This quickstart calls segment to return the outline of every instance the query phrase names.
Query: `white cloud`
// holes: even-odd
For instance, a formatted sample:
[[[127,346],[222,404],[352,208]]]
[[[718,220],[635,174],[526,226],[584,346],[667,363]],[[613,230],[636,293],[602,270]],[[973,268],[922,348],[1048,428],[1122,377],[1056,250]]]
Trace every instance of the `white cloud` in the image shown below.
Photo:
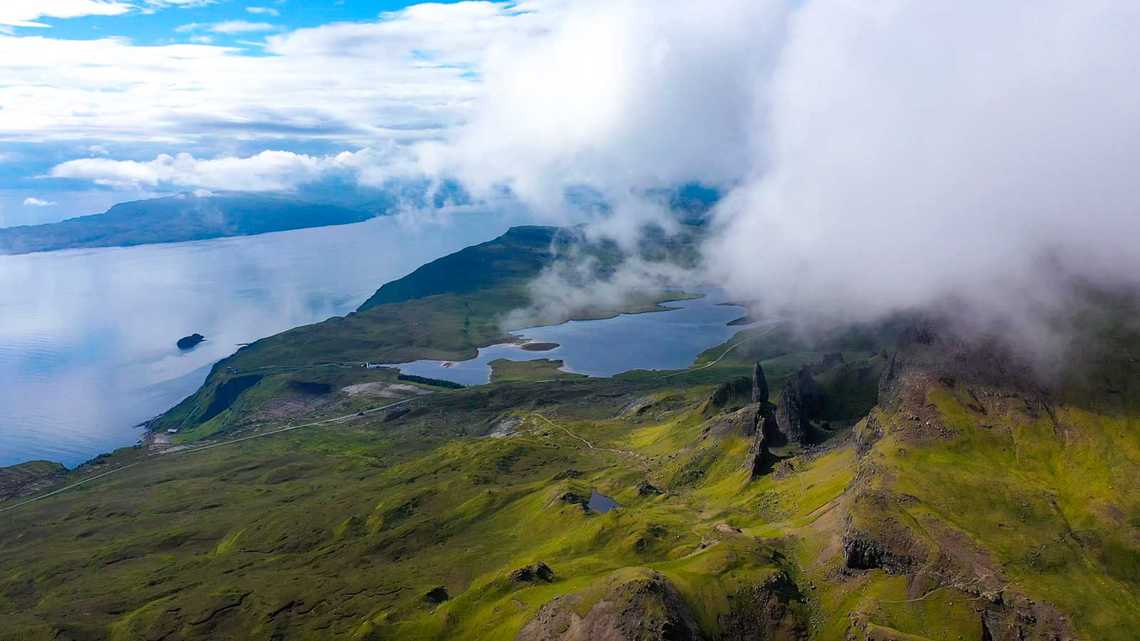
[[[56,205],[58,203],[34,197],[28,197],[23,200],[23,206],[42,207],[47,207]]]
[[[515,34],[495,42],[484,68],[485,80],[473,118],[451,140],[423,147],[424,164],[429,170],[455,175],[481,194],[506,184],[540,214],[559,221],[567,216],[563,195],[565,188],[585,184],[602,193],[619,210],[610,227],[624,237],[637,228],[620,221],[652,219],[651,212],[635,195],[640,190],[698,180],[727,186],[740,177],[750,162],[756,121],[755,101],[772,66],[788,8],[781,1],[724,0],[695,7],[689,2],[670,0],[615,3],[589,0],[575,3],[552,28]]]
[[[41,18],[72,18],[95,15],[106,16],[120,15],[133,9],[133,5],[117,0],[5,0],[0,6],[0,24],[21,27],[47,27],[44,23],[35,22]]]
[[[338,23],[269,36],[265,55],[251,56],[238,47],[183,44],[145,47],[120,38],[74,40],[39,37],[0,37],[0,60],[21,60],[21,65],[0,65],[0,104],[4,104],[4,118],[0,119],[0,139],[38,141],[79,139],[214,144],[222,151],[235,140],[295,138],[322,138],[343,141],[346,147],[372,146],[378,140],[438,137],[441,130],[466,120],[478,91],[477,77],[493,44],[515,32],[531,32],[554,20],[559,4],[548,0],[539,5],[483,2],[414,6],[369,23]]]
[[[718,213],[716,237],[706,252],[714,282],[726,284],[734,297],[758,300],[764,310],[865,319],[906,307],[956,300],[963,314],[983,323],[1011,324],[1023,333],[1046,335],[1040,312],[1062,302],[1058,283],[1069,277],[1140,284],[1140,222],[1134,188],[1140,181],[1140,91],[1134,81],[1140,53],[1140,6],[1125,0],[1079,3],[1051,0],[1025,5],[956,0],[894,0],[873,4],[830,2],[661,2],[577,3],[547,32],[513,34],[494,43],[483,69],[485,84],[470,122],[446,141],[425,145],[425,167],[456,175],[478,189],[507,184],[540,212],[558,216],[565,188],[585,184],[606,195],[617,206],[606,224],[620,236],[650,218],[636,194],[644,188],[697,179],[732,187]]]
[[[898,0],[869,8],[812,1],[795,16],[769,98],[771,114],[749,178],[721,208],[722,235],[709,254],[718,273],[736,294],[763,301],[768,309],[788,309],[862,318],[955,297],[966,313],[982,321],[1014,321],[1056,302],[1059,274],[1042,264],[1082,277],[1140,282],[1140,218],[1136,211],[1135,185],[1140,183],[1140,92],[1132,81],[1140,55],[1140,9],[1132,2],[1073,3],[1051,0],[1027,6],[975,2]]]
[[[256,15],[267,15],[276,17],[280,15],[280,12],[276,8],[257,6],[247,6],[246,11],[251,14]]]
[[[149,12],[172,6],[192,6],[210,4],[213,0],[4,0],[0,5],[0,25],[41,28],[49,26],[37,20],[44,18],[54,18],[65,19],[89,16],[115,16],[138,10]]]
[[[236,34],[272,31],[276,30],[278,26],[264,22],[254,22],[239,20],[232,20],[210,23],[188,23],[175,28],[176,32],[184,33],[203,30],[221,34]]]
[[[50,173],[50,177],[89,180],[98,184],[122,188],[200,189],[226,191],[285,191],[332,176],[343,176],[364,185],[379,186],[389,179],[417,175],[417,168],[407,149],[395,144],[323,156],[314,156],[284,151],[265,151],[249,157],[226,156],[207,159],[197,158],[189,154],[161,155],[149,161],[128,161],[103,158],[87,158],[68,161],[54,167]]]
[[[517,4],[478,2],[416,5],[369,23],[334,24],[268,36],[263,57],[214,46],[140,47],[121,40],[70,41],[0,37],[0,58],[27,61],[19,66],[0,66],[0,136],[10,139],[92,138],[205,143],[236,136],[271,148],[278,137],[324,138],[364,151],[318,157],[275,150],[240,158],[222,148],[211,158],[167,154],[146,162],[82,159],[58,165],[51,174],[115,184],[214,189],[283,189],[337,174],[378,185],[392,175],[453,175],[480,194],[508,185],[540,215],[563,220],[565,188],[586,185],[609,199],[613,213],[597,228],[624,239],[660,214],[643,190],[694,180],[717,184],[731,192],[717,212],[716,237],[706,253],[712,277],[739,298],[757,299],[766,308],[865,318],[953,297],[978,318],[1019,319],[1053,299],[1056,281],[1039,267],[1047,259],[1082,277],[1136,281],[1140,276],[1134,186],[1140,183],[1140,91],[1133,80],[1140,53],[1140,6],[1124,0],[996,4],[977,0],[890,0],[872,5],[824,0],[722,0],[697,4],[678,0],[578,1],[536,0]]]

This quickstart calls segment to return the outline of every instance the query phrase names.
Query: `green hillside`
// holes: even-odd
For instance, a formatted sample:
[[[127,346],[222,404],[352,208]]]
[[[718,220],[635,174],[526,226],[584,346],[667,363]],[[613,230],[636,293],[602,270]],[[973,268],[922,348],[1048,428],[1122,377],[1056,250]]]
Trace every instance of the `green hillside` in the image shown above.
[[[57,486],[112,472],[77,488],[23,505],[18,497],[0,504],[0,640],[276,639],[585,641],[590,640],[1131,641],[1140,635],[1140,495],[1140,370],[1134,300],[1088,295],[1078,345],[1093,360],[1069,360],[1062,374],[1044,381],[1014,353],[917,314],[808,337],[785,326],[746,329],[681,372],[632,372],[608,379],[557,376],[549,361],[522,365],[497,361],[495,383],[458,390],[399,379],[395,370],[346,365],[352,359],[462,353],[496,336],[496,314],[527,301],[519,272],[487,288],[394,302],[261,341],[219,364],[202,390],[155,425],[156,433],[180,425],[172,444],[122,450],[69,474]],[[478,250],[502,255],[516,241],[533,269],[546,263],[530,230]]]

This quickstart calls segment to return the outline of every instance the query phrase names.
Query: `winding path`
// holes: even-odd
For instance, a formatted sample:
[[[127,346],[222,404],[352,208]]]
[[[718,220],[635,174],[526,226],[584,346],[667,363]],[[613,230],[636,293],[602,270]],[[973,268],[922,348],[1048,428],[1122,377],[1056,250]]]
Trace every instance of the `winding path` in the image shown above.
[[[609,452],[633,458],[648,469],[649,463],[646,457],[634,451],[615,448],[597,447],[592,442],[577,434],[567,428],[552,421],[540,413],[532,412],[529,416],[537,417],[551,426],[561,430],[571,437],[580,441],[585,445],[587,449]]]

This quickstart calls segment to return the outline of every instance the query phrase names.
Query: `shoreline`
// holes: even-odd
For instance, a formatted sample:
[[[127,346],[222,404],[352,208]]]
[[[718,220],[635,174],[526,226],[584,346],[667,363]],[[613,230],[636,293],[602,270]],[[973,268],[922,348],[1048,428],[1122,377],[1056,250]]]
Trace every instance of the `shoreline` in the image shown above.
[[[481,345],[474,348],[475,353],[467,358],[446,358],[442,359],[424,358],[415,360],[431,360],[461,362],[478,358],[478,350],[501,345],[517,345],[525,340],[513,333],[533,328],[552,327],[575,321],[585,321],[608,320],[624,315],[634,315],[672,311],[679,307],[668,307],[666,303],[696,300],[707,297],[707,293],[670,290],[662,293],[667,295],[657,298],[649,298],[652,302],[640,305],[633,306],[627,311],[598,310],[571,317],[558,322],[536,324],[513,330],[509,337],[516,340],[508,340]],[[155,432],[150,428],[153,423],[173,407],[132,426],[144,430],[134,443],[96,454],[72,467],[54,460],[31,458],[0,467],[1,471],[42,460],[63,466],[68,476],[88,466],[97,465],[100,460],[131,450],[147,451],[153,443]],[[378,364],[399,369],[399,365],[410,363],[416,361],[405,361],[400,363],[377,362]],[[230,354],[209,365],[211,369],[231,356]]]

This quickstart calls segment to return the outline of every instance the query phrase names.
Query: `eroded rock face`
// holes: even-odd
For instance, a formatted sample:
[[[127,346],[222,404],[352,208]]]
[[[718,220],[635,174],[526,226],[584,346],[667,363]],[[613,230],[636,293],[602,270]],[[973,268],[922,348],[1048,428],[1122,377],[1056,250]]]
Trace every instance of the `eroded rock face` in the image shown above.
[[[752,403],[767,403],[769,399],[769,389],[763,369],[760,363],[756,362],[753,369],[752,388]]]
[[[876,569],[907,578],[908,591],[914,599],[941,587],[958,590],[976,601],[984,641],[1070,641],[1076,638],[1070,622],[1051,605],[1035,601],[1015,591],[1000,561],[959,527],[935,517],[916,517],[912,505],[922,499],[899,492],[889,481],[892,470],[881,465],[871,453],[888,433],[898,444],[891,448],[922,447],[955,437],[959,428],[948,427],[928,398],[931,391],[954,395],[977,419],[979,430],[996,429],[987,417],[1020,415],[1026,421],[1052,416],[1047,392],[1034,379],[1031,373],[1007,348],[985,337],[962,339],[942,324],[922,319],[907,330],[880,381],[879,407],[855,428],[855,443],[859,466],[857,479],[850,489],[850,506],[843,538],[843,555],[847,574]]]
[[[807,445],[810,441],[811,433],[811,421],[817,418],[823,406],[824,396],[823,390],[815,380],[810,370],[805,366],[786,382],[781,392],[780,401],[775,413],[777,423],[780,431],[787,440]]]
[[[720,437],[734,435],[749,437],[754,436],[761,421],[759,416],[760,408],[756,405],[749,405],[733,412],[718,416],[709,421],[704,432],[704,437]]]
[[[731,610],[719,617],[722,641],[799,641],[809,638],[808,628],[803,615],[798,606],[802,606],[803,598],[797,587],[785,573],[776,573],[762,584],[741,586],[730,598]]]
[[[929,381],[938,381],[944,384],[964,383],[974,385],[1000,388],[1012,392],[1040,395],[1044,390],[1037,374],[1027,362],[1007,344],[994,337],[982,336],[963,337],[946,322],[925,318],[916,320],[899,338],[898,346],[880,380],[879,387],[879,404],[888,409],[895,409],[902,400],[901,396],[907,387],[914,384],[925,385]]]
[[[747,412],[748,429],[743,433],[754,438],[744,465],[750,469],[750,476],[754,479],[771,471],[780,459],[771,452],[771,447],[777,447],[787,442],[779,428],[773,405],[768,401],[769,389],[762,365],[757,361],[753,367],[752,390],[752,404],[737,413]]]
[[[748,405],[752,400],[755,394],[753,390],[754,383],[747,378],[742,377],[720,384],[706,402],[704,409],[705,416],[710,416],[720,412],[737,410]]]
[[[586,599],[581,593],[557,598],[542,607],[531,621],[516,635],[516,641],[699,641],[703,638],[690,610],[674,586],[662,574],[649,570],[641,570],[634,573],[624,572],[610,579],[601,598],[594,603],[583,616],[576,611]]]
[[[1056,609],[1046,604],[1038,603],[1018,594],[1010,593],[999,593],[990,597],[982,613],[982,632],[984,641],[1017,641],[1032,640],[1055,641],[1076,641],[1076,637],[1065,620]]]

